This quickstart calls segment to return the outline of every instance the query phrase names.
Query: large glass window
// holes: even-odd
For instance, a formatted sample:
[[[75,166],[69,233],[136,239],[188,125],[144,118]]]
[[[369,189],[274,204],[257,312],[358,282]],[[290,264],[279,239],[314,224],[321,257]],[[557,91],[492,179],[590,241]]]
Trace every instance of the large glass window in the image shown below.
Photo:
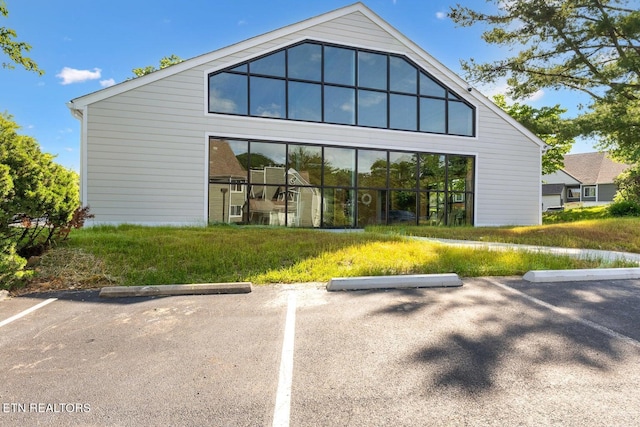
[[[248,89],[247,76],[228,73],[222,73],[210,76],[209,81],[209,103],[211,112],[246,115],[248,111]]]
[[[403,95],[391,94],[389,107],[390,117],[390,128],[405,130],[417,130],[417,101],[416,97]]]
[[[387,188],[387,152],[385,151],[360,149],[358,152],[358,186],[360,187]]]
[[[325,96],[324,103],[325,122],[341,124],[356,124],[355,89],[350,88],[326,86],[324,92]]]
[[[416,68],[406,60],[402,58],[394,56],[390,56],[390,91],[401,92],[412,94],[416,94],[417,90],[417,78],[418,72]]]
[[[420,130],[425,132],[438,133],[446,133],[446,101],[442,99],[424,98],[420,98]]]
[[[292,47],[288,51],[288,77],[296,79],[316,81],[321,81],[322,61],[322,46],[316,44],[306,43]]]
[[[475,136],[475,110],[473,106],[447,88],[424,70],[401,55],[357,49],[310,41],[294,45],[209,75],[209,112],[327,123],[466,136]]]
[[[475,163],[473,156],[366,149],[330,146],[211,138],[209,144],[209,221],[214,222],[228,222],[298,227],[362,227],[373,224],[473,225]]]
[[[385,90],[387,89],[387,55],[360,51],[358,53],[358,86],[366,88]]]
[[[325,75],[323,80],[327,83],[338,84],[351,86],[355,86],[355,51],[356,50],[330,46],[325,46],[324,51],[324,69]]]
[[[259,77],[251,77],[250,83],[251,87],[250,94],[251,112],[251,116],[280,118],[285,116],[286,103],[285,102],[285,81]]]
[[[417,185],[416,179],[417,163],[417,156],[415,153],[401,152],[390,152],[389,157],[389,184],[390,188],[407,189],[416,189]]]
[[[358,123],[364,126],[387,128],[387,93],[374,91],[362,90],[358,90]]]
[[[288,149],[288,162],[287,160],[288,173],[299,175],[291,178],[295,181],[290,180],[290,184],[297,182],[297,185],[311,185],[320,186],[322,183],[322,148],[317,146],[300,145],[294,144],[289,144]]]
[[[288,98],[289,118],[291,119],[312,121],[319,122],[322,118],[321,86],[319,84],[295,82],[289,82]]]
[[[473,135],[474,124],[473,111],[467,104],[460,102],[450,102],[447,104],[449,105],[448,126],[449,126],[448,133],[458,135],[469,136]]]
[[[350,148],[342,148],[328,147],[324,149],[324,186],[355,186],[355,150]]]
[[[285,51],[280,51],[253,61],[249,64],[251,73],[256,74],[272,76],[283,77],[285,76]]]

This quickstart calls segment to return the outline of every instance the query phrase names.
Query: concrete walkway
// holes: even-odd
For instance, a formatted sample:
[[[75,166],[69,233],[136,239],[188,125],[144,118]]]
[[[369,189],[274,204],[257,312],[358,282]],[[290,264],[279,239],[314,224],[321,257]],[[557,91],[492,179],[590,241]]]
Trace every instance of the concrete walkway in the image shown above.
[[[640,267],[640,254],[624,252],[588,249],[563,248],[529,245],[505,243],[458,240],[420,237],[411,236],[412,239],[430,241],[454,246],[474,248],[482,248],[500,251],[509,251],[516,250],[523,251],[548,253],[558,255],[565,255],[581,259],[600,259],[610,261],[623,260],[637,263]]]

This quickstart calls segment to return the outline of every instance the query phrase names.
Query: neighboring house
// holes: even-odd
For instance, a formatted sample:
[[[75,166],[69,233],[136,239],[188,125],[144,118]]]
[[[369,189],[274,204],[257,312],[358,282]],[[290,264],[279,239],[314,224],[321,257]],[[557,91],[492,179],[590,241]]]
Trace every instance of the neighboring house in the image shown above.
[[[408,223],[438,225],[511,225],[540,223],[542,141],[443,65],[359,2],[72,100],[67,106],[81,123],[81,198],[95,216],[93,223],[192,224],[227,222],[313,227],[360,227],[370,224]]]
[[[568,203],[579,203],[584,206],[589,206],[605,204],[612,202],[617,189],[614,181],[617,176],[629,167],[629,165],[616,162],[610,158],[606,152],[596,152],[568,155],[564,156],[564,168],[548,175],[543,176],[542,186],[543,210],[560,207]]]

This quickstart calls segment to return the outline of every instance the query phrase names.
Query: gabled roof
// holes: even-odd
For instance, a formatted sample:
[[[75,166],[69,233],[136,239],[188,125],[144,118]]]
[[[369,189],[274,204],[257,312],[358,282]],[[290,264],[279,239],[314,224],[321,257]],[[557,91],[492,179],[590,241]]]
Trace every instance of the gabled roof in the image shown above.
[[[211,140],[210,145],[210,149],[216,153],[210,156],[210,171],[216,171],[216,175],[212,178],[237,178],[246,180],[247,172],[242,166],[233,152],[227,141],[221,140]]]
[[[606,152],[596,152],[592,153],[584,153],[564,156],[564,170],[569,174],[578,180],[584,185],[606,184],[613,183],[616,177],[631,165],[616,162],[611,159]]]
[[[447,77],[458,86],[459,92],[464,93],[466,98],[472,98],[486,107],[505,120],[534,143],[541,147],[545,146],[544,142],[478,91],[473,89],[461,78],[381,18],[360,1],[351,5],[278,29],[182,62],[158,71],[73,99],[67,105],[75,117],[81,118],[85,106],[128,91],[230,55],[244,51],[263,43],[301,31],[314,26],[334,20],[353,13],[360,13],[401,43],[413,54],[418,56]]]

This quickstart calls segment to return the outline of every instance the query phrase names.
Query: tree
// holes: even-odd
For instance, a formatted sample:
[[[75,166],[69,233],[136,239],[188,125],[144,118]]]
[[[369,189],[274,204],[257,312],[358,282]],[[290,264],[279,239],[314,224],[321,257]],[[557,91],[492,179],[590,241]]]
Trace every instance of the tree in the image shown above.
[[[567,111],[558,105],[551,107],[543,107],[539,109],[523,104],[517,103],[508,104],[504,95],[496,95],[493,99],[496,104],[502,109],[545,142],[548,147],[542,157],[542,175],[553,173],[564,166],[563,161],[564,155],[570,151],[574,141],[574,127],[572,121],[563,119],[559,116]]]
[[[640,166],[636,165],[624,171],[615,179],[615,183],[618,189],[614,199],[615,202],[628,201],[640,205]]]
[[[135,77],[140,77],[151,73],[160,69],[163,69],[176,64],[183,62],[184,60],[174,54],[170,55],[172,56],[167,57],[163,57],[159,62],[159,68],[155,68],[154,66],[147,66],[143,68],[134,68],[132,71]]]
[[[576,128],[582,135],[600,135],[602,148],[610,149],[622,160],[633,162],[640,160],[640,151],[637,147],[640,130],[640,13],[636,0],[561,0],[486,0],[498,6],[496,13],[483,13],[459,5],[451,9],[449,17],[460,26],[471,26],[479,23],[489,25],[482,38],[488,43],[511,49],[515,46],[522,46],[517,54],[491,63],[477,63],[473,58],[461,64],[472,81],[493,82],[506,77],[513,99],[521,99],[543,88],[578,90],[589,95],[593,103],[589,106],[593,111],[585,113],[576,118]]]
[[[14,63],[22,66],[28,71],[32,71],[36,72],[40,75],[44,74],[44,73],[31,58],[25,56],[25,53],[29,52],[31,47],[28,43],[16,41],[17,33],[12,29],[4,27],[0,27],[0,48],[4,54],[8,56],[11,62],[2,62],[2,67],[11,69],[15,68]],[[8,10],[4,1],[5,0],[0,0],[0,16],[4,17],[8,17]]]

